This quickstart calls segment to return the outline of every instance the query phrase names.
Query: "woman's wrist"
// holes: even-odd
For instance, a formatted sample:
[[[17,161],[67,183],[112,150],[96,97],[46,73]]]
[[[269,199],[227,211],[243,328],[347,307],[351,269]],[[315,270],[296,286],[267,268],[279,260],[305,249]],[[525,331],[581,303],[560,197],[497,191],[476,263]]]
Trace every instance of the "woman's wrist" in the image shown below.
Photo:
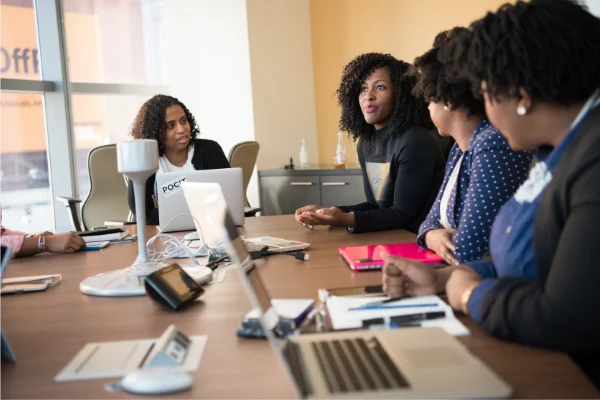
[[[461,309],[463,313],[463,314],[468,315],[468,303],[472,293],[474,289],[478,286],[480,282],[477,282],[472,284],[462,293],[461,298]]]
[[[349,213],[344,213],[344,225],[349,228],[355,228],[355,222],[354,213],[352,212],[347,212]]]

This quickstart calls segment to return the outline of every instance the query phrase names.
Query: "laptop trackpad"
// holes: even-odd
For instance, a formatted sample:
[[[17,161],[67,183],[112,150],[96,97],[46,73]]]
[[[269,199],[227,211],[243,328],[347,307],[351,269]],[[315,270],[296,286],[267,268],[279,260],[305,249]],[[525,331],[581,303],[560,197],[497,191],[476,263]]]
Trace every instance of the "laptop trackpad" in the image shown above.
[[[464,365],[465,361],[463,357],[451,348],[445,347],[423,347],[425,348],[403,349],[402,352],[406,359],[413,367],[418,368],[446,367],[460,365]]]

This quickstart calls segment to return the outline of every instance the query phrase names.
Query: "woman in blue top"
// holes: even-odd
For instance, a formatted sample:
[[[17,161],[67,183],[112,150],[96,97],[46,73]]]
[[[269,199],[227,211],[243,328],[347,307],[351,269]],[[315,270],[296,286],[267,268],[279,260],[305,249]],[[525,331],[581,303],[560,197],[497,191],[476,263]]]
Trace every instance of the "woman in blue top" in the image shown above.
[[[469,315],[492,335],[526,345],[568,352],[596,384],[600,387],[600,268],[598,260],[598,228],[600,224],[600,64],[600,20],[575,2],[564,0],[532,0],[504,6],[472,24],[468,33],[447,50],[456,57],[456,70],[471,81],[473,90],[483,94],[488,117],[507,139],[511,148],[517,150],[538,150],[537,163],[526,181],[503,207],[497,216],[490,235],[490,258],[471,262],[454,267],[433,268],[429,265],[388,256],[383,275],[384,290],[391,296],[432,294],[445,291],[452,307]]]
[[[470,84],[468,80],[448,77],[447,71],[453,60],[449,57],[440,57],[440,53],[449,42],[459,35],[467,32],[467,28],[458,27],[442,32],[436,36],[432,49],[414,60],[413,74],[418,78],[413,93],[428,102],[431,117],[441,136],[451,136],[456,142],[450,153],[443,183],[428,216],[419,228],[417,239],[418,244],[435,252],[449,264],[453,265],[481,258],[488,251],[489,235],[492,223],[501,207],[526,179],[532,156],[531,152],[513,152],[500,133],[486,118],[483,100],[475,98],[470,89]]]

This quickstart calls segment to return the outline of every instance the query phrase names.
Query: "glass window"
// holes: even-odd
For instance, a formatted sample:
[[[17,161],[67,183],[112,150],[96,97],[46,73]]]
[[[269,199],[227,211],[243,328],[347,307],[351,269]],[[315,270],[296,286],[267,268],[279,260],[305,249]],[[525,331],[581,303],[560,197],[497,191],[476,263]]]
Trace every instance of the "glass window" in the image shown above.
[[[33,0],[1,0],[0,3],[0,46],[0,77],[5,78],[35,80],[39,80],[40,76],[39,55],[37,43],[37,36],[35,14],[33,4]]]
[[[129,132],[130,127],[139,109],[149,97],[122,95],[72,95],[72,103],[76,157],[78,189],[78,198],[83,199],[89,191],[89,176],[87,168],[87,157],[90,149],[98,146],[130,139]]]
[[[165,36],[163,20],[162,0],[63,0],[65,16],[65,24],[70,80],[74,82],[143,84],[163,84],[165,75],[164,64],[160,56]]]
[[[2,106],[0,112],[1,119],[0,142],[0,200],[2,207],[2,224],[11,230],[19,230],[32,233],[52,229],[54,225],[50,196],[47,149],[42,94],[8,93],[1,93]]]

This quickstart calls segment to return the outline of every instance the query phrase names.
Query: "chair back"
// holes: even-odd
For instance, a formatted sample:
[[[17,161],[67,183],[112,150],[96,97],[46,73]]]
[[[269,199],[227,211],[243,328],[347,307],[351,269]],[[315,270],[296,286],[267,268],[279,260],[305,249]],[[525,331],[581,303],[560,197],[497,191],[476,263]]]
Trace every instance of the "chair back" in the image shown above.
[[[254,141],[247,141],[245,142],[241,142],[237,144],[230,150],[229,157],[229,163],[232,168],[238,167],[242,169],[243,173],[243,187],[245,194],[255,166],[260,146],[258,142]],[[247,199],[245,201],[247,208],[249,205]]]
[[[104,221],[108,220],[121,221],[127,221],[130,212],[127,200],[127,187],[122,174],[118,172],[117,165],[117,156],[116,143],[97,147],[91,150],[88,156],[88,169],[90,181],[90,190],[87,196],[82,203],[81,211],[82,221],[85,229],[91,229],[95,227],[104,225]]]

